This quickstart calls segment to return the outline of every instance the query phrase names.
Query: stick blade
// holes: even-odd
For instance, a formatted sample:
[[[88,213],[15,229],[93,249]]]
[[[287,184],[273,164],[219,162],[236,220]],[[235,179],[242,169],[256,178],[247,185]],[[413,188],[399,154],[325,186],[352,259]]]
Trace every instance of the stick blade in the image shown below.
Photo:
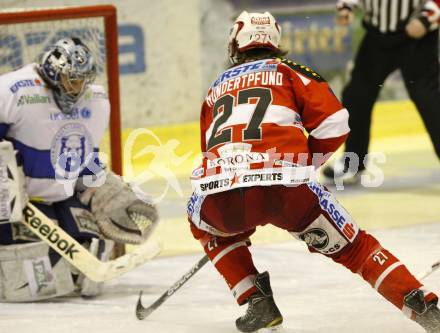
[[[144,308],[142,304],[142,296],[143,292],[141,291],[140,291],[138,300],[136,308],[136,316],[138,320],[142,320],[146,318],[152,311],[148,308]]]
[[[144,308],[142,304],[142,296],[143,292],[141,291],[140,290],[139,296],[136,307],[136,311],[135,311],[137,319],[139,320],[143,320],[145,317],[143,316],[143,312]]]

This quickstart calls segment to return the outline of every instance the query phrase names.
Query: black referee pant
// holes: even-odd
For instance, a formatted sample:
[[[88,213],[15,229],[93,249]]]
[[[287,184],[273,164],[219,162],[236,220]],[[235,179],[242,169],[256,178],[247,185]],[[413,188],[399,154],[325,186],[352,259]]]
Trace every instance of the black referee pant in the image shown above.
[[[362,41],[358,50],[350,82],[345,88],[342,95],[342,103],[348,110],[350,115],[349,124],[351,131],[345,145],[345,151],[358,154],[360,161],[359,170],[364,170],[363,160],[368,151],[370,136],[371,117],[373,106],[377,99],[381,88],[388,75],[398,68],[401,72],[410,98],[414,102],[428,132],[437,155],[440,160],[440,101],[439,78],[438,43],[438,30],[428,33],[424,38],[417,40],[411,39],[402,34],[398,35],[389,35],[368,31]]]

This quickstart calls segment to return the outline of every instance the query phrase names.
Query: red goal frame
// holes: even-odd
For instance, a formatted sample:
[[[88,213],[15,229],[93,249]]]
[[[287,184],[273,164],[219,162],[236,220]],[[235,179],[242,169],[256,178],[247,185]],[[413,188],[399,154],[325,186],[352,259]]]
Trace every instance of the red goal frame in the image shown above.
[[[121,132],[120,107],[119,65],[118,58],[118,41],[117,18],[117,11],[115,6],[111,5],[97,5],[95,6],[90,6],[41,9],[36,8],[17,12],[0,12],[0,25],[11,24],[47,21],[54,21],[66,19],[77,19],[97,17],[102,17],[104,20],[104,28],[106,43],[106,53],[108,93],[111,110],[110,115],[110,122],[109,126],[110,134],[111,163],[112,169],[117,174],[122,175]]]

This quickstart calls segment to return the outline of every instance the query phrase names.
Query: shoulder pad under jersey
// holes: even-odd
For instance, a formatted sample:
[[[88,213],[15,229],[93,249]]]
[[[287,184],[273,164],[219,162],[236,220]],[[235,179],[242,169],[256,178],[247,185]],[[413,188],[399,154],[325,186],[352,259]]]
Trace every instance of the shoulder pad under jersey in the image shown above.
[[[279,58],[280,61],[295,71],[299,72],[305,76],[318,82],[326,82],[326,80],[319,74],[312,69],[304,65],[299,64],[291,60],[283,58]]]

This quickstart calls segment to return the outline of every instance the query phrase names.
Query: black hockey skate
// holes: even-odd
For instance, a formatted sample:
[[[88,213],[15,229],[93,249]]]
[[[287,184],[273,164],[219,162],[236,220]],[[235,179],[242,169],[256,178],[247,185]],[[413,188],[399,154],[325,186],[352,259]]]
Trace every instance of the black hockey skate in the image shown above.
[[[245,315],[236,319],[236,326],[239,331],[244,332],[254,332],[263,328],[274,328],[282,323],[283,318],[279,310],[274,301],[269,278],[269,274],[267,271],[256,276],[254,283],[258,290],[258,291],[251,295],[248,300],[248,308]]]
[[[416,314],[415,321],[419,324],[429,333],[440,333],[440,310],[437,306],[437,300],[427,303],[425,302],[424,295],[423,291],[416,289],[407,294],[404,299],[404,304],[408,307],[412,309]]]

